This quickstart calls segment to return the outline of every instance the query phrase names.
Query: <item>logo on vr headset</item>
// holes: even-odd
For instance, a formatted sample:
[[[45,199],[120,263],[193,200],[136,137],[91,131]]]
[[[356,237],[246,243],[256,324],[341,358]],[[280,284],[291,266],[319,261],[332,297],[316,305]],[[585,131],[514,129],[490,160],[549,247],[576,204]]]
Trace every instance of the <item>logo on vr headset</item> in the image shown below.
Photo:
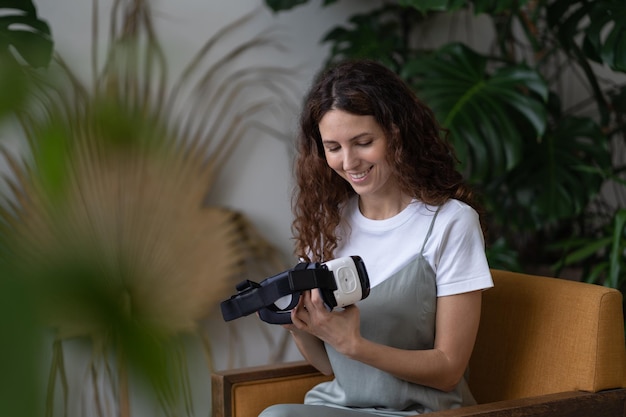
[[[236,287],[238,293],[221,303],[221,309],[224,320],[228,321],[257,312],[263,321],[274,324],[286,324],[291,323],[290,311],[297,305],[302,291],[314,289],[318,289],[324,302],[330,309],[347,306],[367,297],[370,290],[369,278],[364,264],[359,255],[339,258],[323,263],[299,263],[293,268],[268,278],[258,283],[248,280],[239,283]]]

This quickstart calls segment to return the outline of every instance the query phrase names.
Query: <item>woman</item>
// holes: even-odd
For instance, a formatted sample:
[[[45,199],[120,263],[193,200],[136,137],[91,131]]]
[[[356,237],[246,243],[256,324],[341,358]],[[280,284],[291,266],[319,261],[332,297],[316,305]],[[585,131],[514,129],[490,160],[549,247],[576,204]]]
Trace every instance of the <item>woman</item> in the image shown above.
[[[373,61],[353,61],[340,64],[322,73],[307,96],[301,117],[296,173],[297,187],[294,198],[296,254],[308,261],[324,262],[338,257],[359,255],[365,263],[371,283],[370,296],[340,311],[327,311],[318,291],[305,292],[291,314],[293,324],[287,325],[302,355],[324,374],[334,374],[335,380],[315,386],[306,396],[304,405],[276,405],[265,410],[262,416],[350,416],[365,415],[402,416],[458,407],[475,403],[464,378],[478,329],[481,305],[481,291],[493,285],[485,255],[483,235],[472,193],[456,169],[456,158],[433,114],[393,72]]]

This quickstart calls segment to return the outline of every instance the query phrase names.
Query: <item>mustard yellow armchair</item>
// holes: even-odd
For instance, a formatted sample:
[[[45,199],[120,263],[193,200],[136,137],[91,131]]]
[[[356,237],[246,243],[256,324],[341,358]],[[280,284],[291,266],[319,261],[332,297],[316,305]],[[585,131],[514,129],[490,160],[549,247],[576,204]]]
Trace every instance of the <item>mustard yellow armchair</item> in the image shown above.
[[[470,386],[479,405],[430,413],[431,417],[525,417],[529,416],[556,417],[626,417],[626,354],[621,292],[601,286],[559,279],[492,270],[495,287],[484,292],[480,328],[470,365]],[[214,417],[256,417],[261,410],[274,403],[302,403],[305,392],[319,382],[329,379],[304,362],[297,362],[216,372],[212,374],[212,408]]]

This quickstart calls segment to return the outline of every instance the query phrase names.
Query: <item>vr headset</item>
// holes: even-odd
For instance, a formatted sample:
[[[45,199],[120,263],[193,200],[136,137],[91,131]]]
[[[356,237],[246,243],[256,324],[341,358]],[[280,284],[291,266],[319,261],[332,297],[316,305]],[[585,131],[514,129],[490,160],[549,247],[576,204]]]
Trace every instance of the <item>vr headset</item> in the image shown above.
[[[302,291],[318,288],[324,302],[329,309],[347,306],[367,297],[370,290],[369,278],[364,264],[359,255],[339,258],[323,263],[298,263],[295,267],[268,278],[258,283],[248,280],[243,281],[236,286],[238,293],[221,303],[221,312],[225,321],[230,321],[257,312],[262,321],[273,324],[288,324],[292,322],[290,312],[297,305]]]

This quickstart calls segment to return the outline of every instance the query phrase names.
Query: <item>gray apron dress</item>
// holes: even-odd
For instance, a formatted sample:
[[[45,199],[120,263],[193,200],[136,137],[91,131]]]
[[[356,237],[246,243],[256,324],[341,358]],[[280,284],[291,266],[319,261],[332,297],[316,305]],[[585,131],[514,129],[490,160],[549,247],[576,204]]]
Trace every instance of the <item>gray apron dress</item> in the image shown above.
[[[268,407],[261,417],[312,417],[321,416],[345,417],[362,415],[399,416],[408,416],[476,404],[464,377],[452,392],[445,392],[399,379],[385,372],[339,354],[331,346],[325,345],[336,379],[316,385],[307,393],[304,404],[285,404]],[[400,270],[372,289],[369,297],[358,302],[361,318],[361,335],[371,341],[405,350],[421,350],[432,349],[434,345],[437,294],[435,273],[423,255],[424,247],[430,235],[436,218],[435,214],[419,254]]]

